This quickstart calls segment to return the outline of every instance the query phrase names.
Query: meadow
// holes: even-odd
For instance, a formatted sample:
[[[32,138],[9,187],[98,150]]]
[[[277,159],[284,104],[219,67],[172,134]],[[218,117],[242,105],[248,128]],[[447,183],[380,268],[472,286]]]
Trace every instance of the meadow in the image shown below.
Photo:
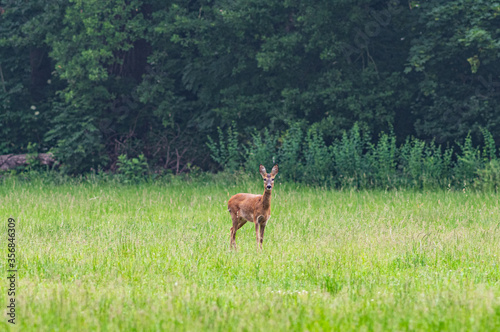
[[[247,223],[237,234],[238,251],[229,249],[230,218],[226,203],[231,195],[241,192],[263,193],[262,182],[256,178],[235,183],[175,179],[169,182],[129,185],[107,183],[51,184],[10,180],[0,185],[1,250],[0,269],[7,272],[7,218],[15,217],[18,254],[17,325],[12,329],[3,312],[0,329],[26,331],[343,331],[500,331],[500,196],[494,192],[444,191],[380,191],[336,190],[277,182],[273,191],[272,216],[266,228],[263,250],[257,250],[253,224]],[[0,287],[3,311],[7,302],[7,280],[3,278]]]

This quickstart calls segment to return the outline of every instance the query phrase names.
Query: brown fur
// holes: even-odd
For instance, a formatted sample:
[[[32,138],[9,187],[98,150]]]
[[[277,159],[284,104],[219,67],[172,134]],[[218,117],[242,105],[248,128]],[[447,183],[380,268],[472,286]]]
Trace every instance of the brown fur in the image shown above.
[[[259,171],[264,181],[265,191],[263,195],[258,195],[243,193],[236,194],[229,199],[228,204],[228,210],[231,215],[233,226],[231,229],[231,247],[236,247],[235,239],[237,230],[241,228],[247,221],[253,222],[255,225],[257,243],[262,248],[265,227],[271,215],[271,194],[274,183],[274,179],[278,171],[278,165],[274,166],[271,173],[267,173],[264,166],[260,165]]]

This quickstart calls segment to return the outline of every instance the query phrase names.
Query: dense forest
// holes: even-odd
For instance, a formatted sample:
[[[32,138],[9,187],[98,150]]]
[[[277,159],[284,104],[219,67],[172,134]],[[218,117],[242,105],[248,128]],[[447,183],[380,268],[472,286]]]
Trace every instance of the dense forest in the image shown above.
[[[104,1],[90,0],[2,0],[0,6],[0,155],[33,152],[52,152],[64,173],[79,174],[94,170],[115,171],[130,158],[146,163],[152,172],[185,172],[191,169],[214,170],[253,167],[261,159],[288,164],[284,176],[298,180],[305,174],[317,174],[319,182],[332,176],[360,180],[370,172],[362,169],[380,163],[370,180],[387,179],[394,172],[402,173],[417,152],[426,160],[437,158],[441,164],[437,178],[449,178],[448,170],[461,164],[472,167],[470,162],[496,158],[496,147],[500,135],[500,1],[482,0],[427,1],[369,0],[286,1],[262,0],[193,0],[189,1],[125,0]],[[349,164],[341,166],[342,155]]]

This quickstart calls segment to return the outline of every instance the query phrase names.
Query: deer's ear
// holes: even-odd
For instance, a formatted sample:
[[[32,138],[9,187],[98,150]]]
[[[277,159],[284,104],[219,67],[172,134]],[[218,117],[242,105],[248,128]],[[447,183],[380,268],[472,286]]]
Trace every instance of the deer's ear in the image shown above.
[[[261,164],[259,168],[259,171],[262,176],[265,177],[267,174],[265,167]]]
[[[278,173],[278,165],[276,164],[272,169],[271,175],[274,176]]]

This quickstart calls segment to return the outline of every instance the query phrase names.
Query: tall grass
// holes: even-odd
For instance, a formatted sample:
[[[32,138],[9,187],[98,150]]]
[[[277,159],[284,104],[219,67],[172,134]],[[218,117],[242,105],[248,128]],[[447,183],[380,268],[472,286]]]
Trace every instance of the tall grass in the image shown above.
[[[0,217],[6,219],[11,216],[17,219],[17,245],[19,249],[18,329],[24,331],[97,331],[168,330],[175,331],[214,330],[234,331],[375,330],[493,331],[500,329],[500,260],[499,237],[500,203],[497,194],[463,191],[337,191],[277,182],[273,191],[272,217],[266,229],[263,252],[256,249],[254,228],[246,224],[237,234],[238,252],[229,250],[229,229],[231,224],[226,205],[229,197],[238,192],[262,193],[261,182],[256,177],[235,184],[181,181],[178,177],[168,183],[122,185],[113,183],[45,184],[39,181],[20,182],[12,177],[0,186]],[[0,283],[2,303],[6,303],[6,280]],[[0,261],[0,269],[7,271],[5,254]],[[5,316],[0,325],[2,329],[9,329]],[[3,221],[0,231],[6,235],[6,225]]]

